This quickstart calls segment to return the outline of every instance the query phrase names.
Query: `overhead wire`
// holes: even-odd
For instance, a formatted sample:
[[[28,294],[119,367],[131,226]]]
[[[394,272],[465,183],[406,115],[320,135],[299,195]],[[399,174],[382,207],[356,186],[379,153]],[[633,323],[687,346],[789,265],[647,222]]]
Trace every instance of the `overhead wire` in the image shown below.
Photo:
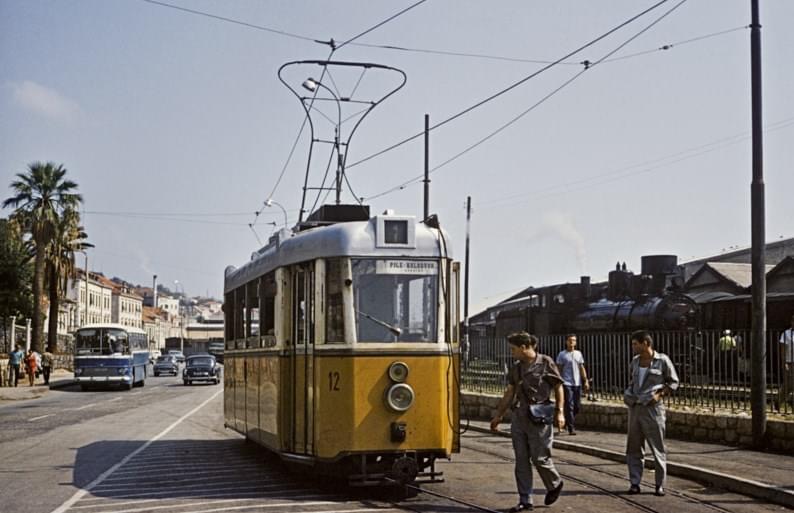
[[[430,127],[429,131],[437,129],[469,113],[514,89],[548,70],[572,56],[593,45],[669,1],[670,0],[660,0],[660,1],[583,45],[548,64],[495,93]],[[357,161],[347,166],[347,169],[357,166],[395,149],[424,135],[424,130],[414,135],[404,139]]]
[[[454,161],[487,141],[518,121],[530,112],[542,104],[579,78],[586,72],[598,65],[602,63],[660,22],[688,0],[682,0],[645,27],[599,59],[594,62],[588,62],[583,69],[571,77],[531,106],[523,111],[506,123],[497,129],[455,155],[430,170],[430,174]],[[417,182],[422,179],[424,175],[420,175],[399,185],[365,199],[370,200],[375,199],[404,188],[412,183]]]
[[[314,38],[277,29],[222,16],[216,15],[202,11],[183,7],[156,0],[141,0],[144,2],[196,15],[210,18],[255,29],[297,39],[313,42],[323,43]]]

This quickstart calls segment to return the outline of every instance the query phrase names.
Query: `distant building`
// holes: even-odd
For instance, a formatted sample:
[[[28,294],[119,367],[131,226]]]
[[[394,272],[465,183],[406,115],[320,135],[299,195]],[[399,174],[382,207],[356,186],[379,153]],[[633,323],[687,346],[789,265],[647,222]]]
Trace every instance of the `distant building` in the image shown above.
[[[99,273],[89,272],[89,280],[85,280],[85,271],[78,269],[76,278],[69,280],[69,285],[66,292],[66,298],[76,304],[74,312],[76,319],[76,327],[94,323],[112,323],[112,297],[113,283]]]
[[[685,281],[689,280],[706,262],[711,263],[715,262],[724,263],[738,263],[751,264],[751,248],[746,247],[739,249],[732,249],[719,254],[682,263],[680,265],[684,273],[683,277]],[[794,238],[787,238],[767,243],[765,251],[765,264],[768,266],[775,266],[789,256],[794,256]]]
[[[114,286],[112,293],[112,322],[131,327],[142,328],[143,298],[133,292],[126,286],[113,282]]]

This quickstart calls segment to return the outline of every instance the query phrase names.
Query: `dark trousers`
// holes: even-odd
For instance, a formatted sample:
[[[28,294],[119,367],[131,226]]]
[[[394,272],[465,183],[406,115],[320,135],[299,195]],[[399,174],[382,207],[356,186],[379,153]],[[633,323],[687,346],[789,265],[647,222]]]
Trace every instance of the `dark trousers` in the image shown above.
[[[44,380],[44,384],[47,385],[49,384],[49,380],[51,371],[51,367],[47,366],[43,366],[42,369]]]
[[[578,413],[580,409],[581,399],[581,386],[572,386],[564,385],[564,413],[566,425],[569,432],[573,431],[575,428],[575,417]]]
[[[13,381],[13,386],[18,386],[19,377],[20,373],[20,369],[19,365],[9,365],[9,377],[10,381]],[[10,382],[9,385],[10,387]]]

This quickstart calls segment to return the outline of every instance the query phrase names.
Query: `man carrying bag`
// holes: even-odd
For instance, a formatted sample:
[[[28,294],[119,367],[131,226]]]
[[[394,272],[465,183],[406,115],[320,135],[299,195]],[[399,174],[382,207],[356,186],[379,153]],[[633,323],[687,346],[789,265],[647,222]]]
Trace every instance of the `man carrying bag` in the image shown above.
[[[507,336],[513,358],[518,361],[510,370],[509,383],[498,406],[496,413],[491,422],[491,430],[496,431],[508,407],[515,402],[511,425],[511,433],[516,460],[515,473],[520,502],[508,511],[514,513],[533,510],[532,500],[533,480],[531,463],[535,467],[547,491],[544,502],[548,506],[558,499],[563,486],[563,482],[550,456],[553,440],[553,423],[562,429],[565,424],[563,409],[564,397],[562,385],[563,381],[554,362],[550,357],[537,353],[538,338],[525,332],[519,332]],[[554,403],[549,399],[554,390]]]

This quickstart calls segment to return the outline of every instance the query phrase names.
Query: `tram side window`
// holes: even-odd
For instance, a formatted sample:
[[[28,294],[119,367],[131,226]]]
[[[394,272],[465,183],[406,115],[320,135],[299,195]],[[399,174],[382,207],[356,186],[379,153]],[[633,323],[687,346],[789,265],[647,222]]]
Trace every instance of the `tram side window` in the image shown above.
[[[273,347],[276,345],[275,332],[275,309],[277,288],[275,277],[275,272],[271,272],[262,277],[261,284],[259,321],[261,328],[261,333],[264,347]]]
[[[234,298],[233,293],[226,293],[225,295],[223,308],[224,316],[224,325],[226,344],[226,349],[233,349],[234,333]]]
[[[234,326],[235,348],[243,348],[242,344],[244,341],[245,333],[244,329],[245,325],[245,312],[246,306],[245,302],[244,287],[239,287],[234,292],[235,297],[234,312]]]
[[[258,290],[259,279],[247,283],[246,288],[246,305],[251,305],[247,308],[246,329],[247,348],[259,348],[259,325],[260,319]]]
[[[438,261],[387,260],[361,259],[352,262],[354,293],[354,307],[356,311],[357,336],[358,342],[434,342],[437,337],[437,303]]]
[[[347,264],[347,260],[338,259],[328,259],[326,262],[326,331],[326,343],[344,343],[344,314],[343,301],[344,279],[343,266]]]

